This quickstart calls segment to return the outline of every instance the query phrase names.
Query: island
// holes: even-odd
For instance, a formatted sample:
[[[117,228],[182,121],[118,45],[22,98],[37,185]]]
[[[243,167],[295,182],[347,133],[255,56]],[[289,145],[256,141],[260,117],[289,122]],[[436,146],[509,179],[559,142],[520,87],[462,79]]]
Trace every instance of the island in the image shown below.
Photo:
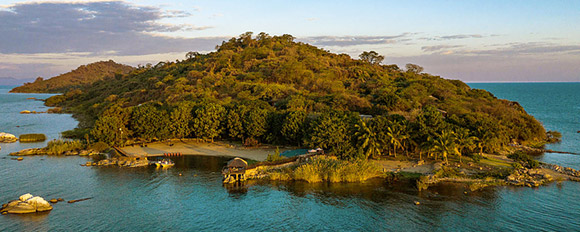
[[[161,62],[124,70],[106,78],[96,78],[82,85],[61,86],[62,94],[48,98],[45,104],[71,114],[80,121],[78,129],[63,132],[63,136],[84,144],[88,148],[97,143],[105,147],[131,151],[153,144],[166,144],[169,152],[177,152],[185,141],[212,144],[223,140],[223,151],[234,145],[240,151],[267,145],[271,149],[257,158],[253,155],[254,164],[247,170],[255,170],[247,177],[280,180],[344,182],[364,181],[370,178],[413,178],[419,190],[441,181],[469,182],[476,189],[483,186],[510,184],[533,187],[556,180],[576,180],[580,174],[575,170],[537,162],[523,152],[542,148],[547,143],[559,141],[561,134],[547,130],[517,102],[499,99],[485,90],[471,88],[460,80],[449,80],[423,72],[423,67],[409,63],[404,68],[382,64],[384,57],[373,51],[363,52],[356,60],[345,54],[335,54],[305,43],[297,42],[292,35],[271,36],[263,32],[255,36],[249,32],[219,44],[216,51],[208,53],[188,52],[183,60]],[[277,146],[293,148],[321,148],[325,155],[284,158],[272,149]]]

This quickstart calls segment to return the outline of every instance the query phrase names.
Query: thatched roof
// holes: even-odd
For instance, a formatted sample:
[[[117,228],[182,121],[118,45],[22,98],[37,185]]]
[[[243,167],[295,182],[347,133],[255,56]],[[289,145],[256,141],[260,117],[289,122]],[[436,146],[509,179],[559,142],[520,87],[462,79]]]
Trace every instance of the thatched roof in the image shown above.
[[[244,167],[244,169],[248,165],[246,161],[240,158],[235,158],[227,162],[227,167]]]

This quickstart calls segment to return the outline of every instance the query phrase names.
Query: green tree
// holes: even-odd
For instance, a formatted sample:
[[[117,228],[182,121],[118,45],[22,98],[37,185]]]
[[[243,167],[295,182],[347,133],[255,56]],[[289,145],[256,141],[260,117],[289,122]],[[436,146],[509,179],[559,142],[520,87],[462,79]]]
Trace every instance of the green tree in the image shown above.
[[[373,51],[369,51],[371,52],[363,51],[359,56],[360,59],[374,65],[376,64],[380,64],[384,59],[384,56],[380,55],[377,52]]]
[[[221,123],[223,119],[225,111],[224,107],[218,104],[213,103],[209,103],[201,106],[194,110],[194,116],[192,124],[193,131],[196,137],[205,139],[209,139],[213,142],[215,137],[219,136],[222,130]]]
[[[161,109],[157,109],[153,104],[145,104],[134,108],[131,118],[131,128],[135,133],[139,137],[143,139],[149,140],[160,139],[168,138],[170,136],[169,127],[170,122],[169,118],[169,114],[165,110]]]
[[[246,113],[244,119],[243,117],[243,122],[244,130],[246,133],[247,138],[255,139],[257,140],[264,135],[267,130],[267,126],[268,126],[267,122],[268,110],[255,107],[253,107]]]
[[[353,119],[343,112],[331,111],[333,112],[326,112],[322,114],[312,123],[311,128],[310,137],[307,144],[313,147],[320,147],[344,158],[349,158],[356,155],[353,149],[351,135],[352,130],[351,127]]]
[[[437,136],[433,141],[433,148],[435,152],[442,155],[445,160],[445,163],[448,164],[448,156],[451,154],[458,154],[459,152],[456,145],[454,132],[447,130],[443,130],[440,135],[439,133]]]
[[[130,109],[123,108],[118,105],[113,105],[113,106],[104,111],[102,115],[97,119],[93,128],[90,132],[95,140],[104,142],[111,145],[119,145],[123,143],[132,133],[128,128],[130,113]]]
[[[394,122],[390,125],[392,126],[387,127],[387,132],[386,134],[388,138],[389,142],[393,147],[393,152],[395,158],[397,149],[398,148],[404,149],[403,143],[408,137],[405,132],[403,126],[398,122]]]
[[[286,138],[286,140],[299,146],[303,138],[304,134],[304,128],[307,116],[306,112],[301,110],[296,110],[298,111],[293,111],[287,112],[286,116],[285,116],[281,130],[281,134]]]
[[[190,135],[192,131],[190,124],[193,119],[192,112],[193,108],[193,104],[189,102],[179,102],[174,108],[171,113],[170,118],[171,118],[170,123],[170,130],[173,137],[180,138],[184,138]]]
[[[458,152],[460,164],[462,162],[461,158],[463,154],[464,149],[468,149],[470,150],[474,148],[475,146],[475,141],[478,139],[475,137],[470,135],[469,130],[464,128],[460,128],[456,130],[455,134],[455,138],[457,145]]]
[[[243,125],[243,121],[242,119],[244,118],[247,111],[245,106],[241,105],[237,106],[236,106],[229,108],[226,117],[226,123],[225,121],[226,126],[226,130],[227,136],[228,136],[233,139],[243,139],[245,133]]]
[[[416,74],[421,74],[419,73],[423,72],[424,68],[420,66],[415,64],[410,64],[410,63],[405,65],[407,72],[413,73]]]
[[[365,158],[369,159],[372,157],[379,157],[381,154],[381,149],[382,145],[376,133],[377,129],[371,124],[367,125],[364,120],[360,120],[360,122],[355,125],[356,131],[354,136],[358,139],[359,143],[359,147],[363,149]]]

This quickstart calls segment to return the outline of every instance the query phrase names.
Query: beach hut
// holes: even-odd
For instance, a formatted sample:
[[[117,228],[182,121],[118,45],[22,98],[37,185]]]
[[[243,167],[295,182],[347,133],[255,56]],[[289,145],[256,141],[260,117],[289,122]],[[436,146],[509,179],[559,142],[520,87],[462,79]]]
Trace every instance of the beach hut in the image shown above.
[[[224,183],[233,183],[238,182],[245,181],[245,173],[248,165],[246,161],[240,158],[237,158],[237,157],[227,162],[229,163],[223,168],[222,173],[224,176]]]

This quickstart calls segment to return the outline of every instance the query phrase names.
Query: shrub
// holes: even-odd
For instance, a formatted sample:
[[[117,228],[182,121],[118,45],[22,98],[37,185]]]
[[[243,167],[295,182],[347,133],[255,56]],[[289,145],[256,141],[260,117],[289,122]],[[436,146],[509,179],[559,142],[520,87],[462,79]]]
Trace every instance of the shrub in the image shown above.
[[[547,137],[547,142],[550,143],[557,143],[561,142],[562,134],[560,132],[556,131],[551,131],[551,130],[546,133]]]
[[[523,169],[523,167],[520,163],[516,162],[511,164],[514,169]]]
[[[62,113],[62,108],[60,107],[53,107],[55,108],[51,108],[47,110],[47,113],[59,114]]]
[[[90,129],[86,129],[74,128],[74,129],[61,132],[61,136],[64,138],[73,139],[85,139],[88,134],[90,133]]]
[[[49,98],[45,100],[45,105],[48,106],[53,107],[66,100],[66,97],[62,95],[54,95],[56,96],[49,97]]]
[[[483,157],[484,156],[478,153],[472,153],[470,157],[472,158],[475,163],[479,163]]]
[[[280,155],[279,148],[277,147],[274,154],[268,154],[268,156],[266,160],[266,161],[270,162],[274,162],[285,159],[285,157]]]
[[[108,148],[109,150],[109,145],[103,142],[97,142],[93,144],[90,147],[90,149],[98,152],[102,152],[107,150]]]
[[[64,140],[61,139],[57,140],[53,140],[49,141],[47,147],[46,147],[48,155],[60,155],[68,151],[76,151],[84,148],[84,144],[81,141],[77,140]]]
[[[435,176],[441,178],[449,177],[450,178],[464,176],[463,174],[459,173],[459,171],[453,168],[449,167],[443,167],[434,173]]]
[[[487,171],[475,174],[474,177],[478,179],[486,179],[492,177],[490,178],[504,179],[512,173],[512,170],[508,168],[497,168],[499,169],[494,169]]]
[[[291,180],[291,173],[290,173],[286,171],[281,171],[279,172],[273,172],[269,174],[270,181],[271,180],[277,180],[284,181]]]
[[[257,146],[259,144],[258,140],[255,139],[251,137],[246,139],[245,138],[244,145],[246,147],[250,147]]]
[[[528,155],[520,151],[517,151],[513,153],[508,155],[507,157],[514,160],[515,161],[521,163],[522,166],[529,168],[535,168],[539,167],[539,163],[538,161],[533,159]]]
[[[46,136],[43,134],[21,134],[19,138],[20,142],[37,142],[44,141],[46,140]]]
[[[418,180],[416,182],[416,186],[419,191],[424,190],[426,190],[429,186],[429,180],[428,176],[422,175],[424,176],[420,176]]]

